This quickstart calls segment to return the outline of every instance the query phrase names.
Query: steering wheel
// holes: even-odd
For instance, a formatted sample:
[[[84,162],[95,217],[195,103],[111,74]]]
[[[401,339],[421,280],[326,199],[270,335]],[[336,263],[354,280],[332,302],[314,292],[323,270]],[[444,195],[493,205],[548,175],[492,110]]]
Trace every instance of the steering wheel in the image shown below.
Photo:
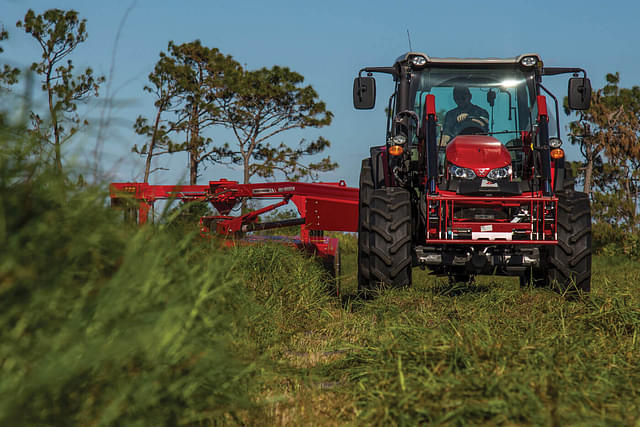
[[[465,135],[484,134],[488,132],[488,125],[486,124],[487,120],[485,117],[477,116],[472,116],[470,115],[460,122],[456,123],[455,127],[454,127],[457,131],[457,135]]]

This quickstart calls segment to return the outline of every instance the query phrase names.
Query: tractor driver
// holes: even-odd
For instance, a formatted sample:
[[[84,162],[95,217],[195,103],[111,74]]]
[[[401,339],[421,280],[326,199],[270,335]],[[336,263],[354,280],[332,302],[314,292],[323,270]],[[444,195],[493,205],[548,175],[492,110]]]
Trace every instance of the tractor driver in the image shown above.
[[[489,115],[487,111],[480,107],[471,103],[472,95],[467,87],[458,86],[453,89],[453,97],[457,107],[447,112],[445,116],[443,129],[442,133],[441,144],[445,145],[454,137],[460,134],[467,134],[484,133],[488,132]]]

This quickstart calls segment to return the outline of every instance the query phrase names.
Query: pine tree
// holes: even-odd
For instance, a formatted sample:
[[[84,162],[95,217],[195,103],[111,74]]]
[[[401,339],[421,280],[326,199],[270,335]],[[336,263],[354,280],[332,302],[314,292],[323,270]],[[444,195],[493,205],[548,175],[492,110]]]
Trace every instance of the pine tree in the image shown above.
[[[48,104],[49,120],[43,119],[39,114],[31,112],[33,131],[43,143],[47,143],[53,146],[55,167],[62,175],[62,162],[61,147],[77,132],[80,127],[88,125],[87,120],[82,120],[77,112],[78,103],[85,101],[94,96],[98,96],[99,85],[104,81],[104,77],[94,77],[91,67],[78,74],[74,72],[74,66],[69,57],[81,42],[87,39],[86,20],[80,18],[75,10],[64,11],[59,9],[50,9],[39,15],[30,9],[26,14],[23,21],[18,21],[16,27],[22,28],[36,40],[42,49],[42,59],[32,64],[31,69],[42,78],[42,90],[47,94]]]

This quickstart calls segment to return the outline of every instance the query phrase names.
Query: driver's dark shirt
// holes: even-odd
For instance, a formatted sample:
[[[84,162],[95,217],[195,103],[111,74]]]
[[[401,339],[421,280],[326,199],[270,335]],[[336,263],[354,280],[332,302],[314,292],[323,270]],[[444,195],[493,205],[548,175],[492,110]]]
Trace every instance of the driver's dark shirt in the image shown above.
[[[488,124],[489,119],[489,115],[487,111],[476,105],[470,104],[465,107],[457,107],[447,112],[445,116],[443,130],[443,134],[451,137],[455,136],[464,129],[457,128],[458,126],[457,118],[460,114],[467,113],[470,119],[476,117],[481,117],[485,118]]]

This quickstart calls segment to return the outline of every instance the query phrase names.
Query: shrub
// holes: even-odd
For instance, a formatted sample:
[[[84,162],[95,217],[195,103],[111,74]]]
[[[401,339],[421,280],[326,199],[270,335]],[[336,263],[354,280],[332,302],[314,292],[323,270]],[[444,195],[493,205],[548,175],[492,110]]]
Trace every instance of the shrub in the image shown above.
[[[632,258],[640,257],[640,232],[631,230],[624,230],[618,227],[608,223],[597,223],[592,225],[593,239],[593,248],[596,253],[608,256],[618,256],[623,255]]]

